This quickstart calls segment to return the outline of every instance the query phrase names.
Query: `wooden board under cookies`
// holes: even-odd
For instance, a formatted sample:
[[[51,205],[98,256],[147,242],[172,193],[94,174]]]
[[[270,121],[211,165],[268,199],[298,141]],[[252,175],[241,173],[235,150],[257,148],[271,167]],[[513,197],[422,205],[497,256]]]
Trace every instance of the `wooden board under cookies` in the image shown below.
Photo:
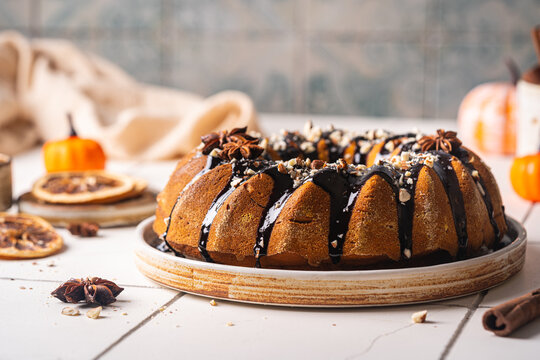
[[[99,224],[103,228],[135,225],[144,219],[154,214],[156,207],[156,199],[157,193],[147,189],[140,196],[115,203],[109,204],[82,204],[74,205],[46,203],[37,199],[29,192],[20,196],[18,203],[20,212],[39,216],[50,222],[54,227],[65,227],[71,223],[86,222],[91,222]]]

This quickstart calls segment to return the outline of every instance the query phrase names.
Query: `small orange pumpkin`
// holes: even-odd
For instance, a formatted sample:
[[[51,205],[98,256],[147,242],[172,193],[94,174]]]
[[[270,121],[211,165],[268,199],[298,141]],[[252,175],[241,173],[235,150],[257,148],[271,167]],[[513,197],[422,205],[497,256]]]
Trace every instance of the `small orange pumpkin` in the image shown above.
[[[48,172],[65,171],[101,170],[105,168],[106,157],[102,148],[99,143],[93,140],[79,138],[76,133],[73,126],[71,116],[67,115],[71,130],[70,136],[66,139],[57,141],[50,141],[44,144],[43,148],[43,152],[45,167]]]
[[[535,202],[540,202],[540,152],[538,154],[515,158],[510,171],[510,178],[514,189],[519,196],[527,200]]]

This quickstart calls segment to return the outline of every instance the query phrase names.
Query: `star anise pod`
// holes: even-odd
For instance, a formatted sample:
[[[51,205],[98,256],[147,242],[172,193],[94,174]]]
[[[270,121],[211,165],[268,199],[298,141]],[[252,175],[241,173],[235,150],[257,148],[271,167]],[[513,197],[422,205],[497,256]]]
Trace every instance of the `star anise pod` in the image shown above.
[[[50,294],[64,302],[76,303],[83,300],[90,304],[107,305],[116,301],[116,298],[124,289],[115,284],[114,282],[96,277],[81,279],[71,279],[64,283]]]
[[[219,155],[222,158],[226,160],[239,159],[243,158],[248,159],[255,159],[261,155],[264,150],[263,148],[257,145],[258,142],[257,138],[253,140],[249,140],[230,142],[224,145],[222,150]]]
[[[450,153],[454,151],[460,147],[462,143],[457,137],[457,133],[454,131],[446,131],[442,129],[437,129],[437,135],[424,136],[417,142],[421,147],[421,151],[424,152],[431,150],[441,150]]]
[[[201,139],[204,145],[202,152],[203,154],[208,155],[212,150],[216,148],[223,149],[224,145],[228,143],[240,141],[247,141],[258,140],[251,136],[246,133],[248,127],[243,127],[241,128],[235,128],[229,132],[225,130],[218,133],[215,132],[202,136]]]

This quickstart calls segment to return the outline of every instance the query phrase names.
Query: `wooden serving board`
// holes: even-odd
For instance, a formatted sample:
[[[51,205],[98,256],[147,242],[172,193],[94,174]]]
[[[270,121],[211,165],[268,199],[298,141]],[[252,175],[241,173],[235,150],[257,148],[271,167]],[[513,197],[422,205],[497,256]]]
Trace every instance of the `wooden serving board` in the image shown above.
[[[155,214],[157,193],[147,189],[140,196],[110,204],[94,204],[80,205],[52,204],[43,202],[37,199],[29,192],[22,195],[18,201],[20,212],[39,216],[50,222],[53,226],[60,227],[65,227],[71,223],[84,222],[93,222],[98,224],[102,227],[111,227],[135,225],[144,219]]]
[[[526,233],[522,225],[512,218],[508,218],[509,229],[506,235],[512,243],[501,249],[475,258],[445,264],[413,268],[372,270],[334,271],[307,271],[251,268],[209,263],[177,257],[169,253],[159,251],[155,247],[157,238],[152,229],[153,217],[139,223],[136,232],[139,244],[136,250],[136,265],[144,275],[164,286],[199,295],[235,301],[265,304],[292,306],[341,307],[394,305],[433,301],[468,295],[500,284],[521,270],[524,264],[526,247]]]

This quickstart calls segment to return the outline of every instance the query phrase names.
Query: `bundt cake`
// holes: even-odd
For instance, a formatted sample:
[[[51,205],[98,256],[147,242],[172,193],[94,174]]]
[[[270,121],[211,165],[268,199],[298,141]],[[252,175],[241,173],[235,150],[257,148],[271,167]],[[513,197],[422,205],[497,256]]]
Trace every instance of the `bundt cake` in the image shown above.
[[[163,241],[161,248],[171,250],[178,256],[233,265],[296,269],[357,269],[404,266],[462,259],[498,247],[507,228],[500,194],[492,173],[477,155],[462,145],[455,132],[440,130],[435,135],[427,136],[414,132],[398,135],[380,129],[357,133],[331,128],[325,131],[308,123],[303,132],[284,131],[268,138],[246,133],[246,127],[202,136],[202,144],[179,162],[164,189],[159,195],[154,230]]]

